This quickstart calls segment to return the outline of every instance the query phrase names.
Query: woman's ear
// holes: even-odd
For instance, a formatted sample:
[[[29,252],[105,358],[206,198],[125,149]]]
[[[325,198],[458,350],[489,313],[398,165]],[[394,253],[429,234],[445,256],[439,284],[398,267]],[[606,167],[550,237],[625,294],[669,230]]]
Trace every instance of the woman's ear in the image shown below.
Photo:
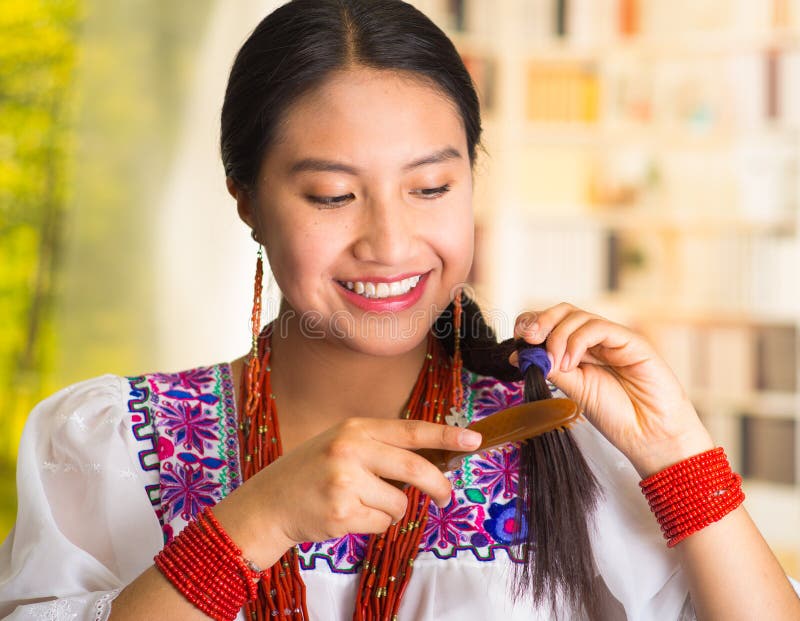
[[[251,194],[238,186],[234,179],[230,177],[226,177],[226,184],[228,191],[236,201],[237,205],[237,211],[240,218],[248,227],[252,229],[252,235],[255,241],[257,235],[256,230],[256,225],[255,208]]]

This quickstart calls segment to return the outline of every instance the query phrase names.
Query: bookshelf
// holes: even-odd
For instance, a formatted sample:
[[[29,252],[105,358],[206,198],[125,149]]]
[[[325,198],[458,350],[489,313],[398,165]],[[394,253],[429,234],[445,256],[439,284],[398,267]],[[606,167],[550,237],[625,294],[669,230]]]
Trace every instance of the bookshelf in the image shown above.
[[[700,3],[682,0],[420,0],[413,2],[451,35],[476,82],[484,110],[484,140],[489,156],[479,162],[475,196],[478,236],[474,286],[502,336],[509,336],[516,313],[566,300],[639,329],[653,341],[688,389],[706,425],[744,476],[749,510],[789,573],[800,576],[800,319],[800,0],[711,0]],[[533,239],[537,244],[535,265],[524,267]]]

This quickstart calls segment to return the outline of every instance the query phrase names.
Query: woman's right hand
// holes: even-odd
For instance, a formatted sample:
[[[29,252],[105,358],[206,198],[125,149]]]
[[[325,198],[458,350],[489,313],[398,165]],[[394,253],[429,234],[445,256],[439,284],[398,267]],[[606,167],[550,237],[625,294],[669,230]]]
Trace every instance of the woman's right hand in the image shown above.
[[[262,567],[270,566],[289,548],[299,542],[328,540],[350,533],[381,533],[405,514],[407,495],[386,480],[400,481],[414,486],[430,496],[440,506],[447,506],[451,497],[451,486],[446,477],[429,461],[411,451],[424,448],[464,451],[476,448],[480,442],[480,434],[455,427],[422,421],[351,418],[306,441],[265,468],[216,506],[214,511],[221,523],[246,556]]]

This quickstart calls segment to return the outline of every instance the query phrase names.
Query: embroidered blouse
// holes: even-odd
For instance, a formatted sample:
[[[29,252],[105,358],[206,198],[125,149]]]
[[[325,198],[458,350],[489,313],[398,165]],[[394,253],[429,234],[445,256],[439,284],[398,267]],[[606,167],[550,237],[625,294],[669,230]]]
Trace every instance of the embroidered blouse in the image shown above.
[[[16,526],[0,549],[0,618],[105,621],[116,594],[152,563],[153,556],[203,507],[217,503],[241,483],[236,412],[230,366],[225,363],[171,374],[156,373],[135,377],[106,375],[69,386],[40,403],[28,419],[20,445],[18,469],[19,506]],[[453,487],[451,503],[442,510],[432,504],[419,555],[399,612],[399,619],[450,621],[468,619],[547,620],[550,613],[509,597],[509,574],[518,560],[510,547],[518,466],[518,445],[511,445],[465,460],[460,470],[449,473]],[[574,436],[605,493],[594,518],[592,544],[597,571],[608,597],[602,619],[687,620],[694,617],[675,552],[667,549],[637,484],[639,477],[626,458],[585,421],[573,428]],[[301,543],[298,550],[311,619],[350,619],[367,535],[350,534],[332,541]],[[522,400],[522,383],[507,383],[465,371],[463,378],[466,422],[478,419]]]

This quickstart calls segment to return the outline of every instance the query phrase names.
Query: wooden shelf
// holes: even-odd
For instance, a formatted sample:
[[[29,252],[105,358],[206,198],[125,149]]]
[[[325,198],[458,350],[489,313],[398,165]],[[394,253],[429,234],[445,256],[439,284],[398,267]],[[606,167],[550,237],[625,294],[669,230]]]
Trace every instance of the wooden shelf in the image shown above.
[[[523,132],[516,134],[516,143],[540,146],[582,146],[603,149],[626,148],[632,146],[645,147],[660,154],[678,151],[717,151],[767,141],[782,142],[791,148],[800,138],[800,128],[782,126],[778,123],[764,123],[760,128],[737,131],[718,129],[691,131],[673,123],[671,127],[649,127],[644,124],[605,122],[542,122],[522,121]]]
[[[522,214],[526,222],[537,227],[592,229],[606,229],[622,231],[673,232],[690,234],[721,233],[777,233],[791,235],[797,234],[800,215],[791,214],[761,218],[731,215],[720,216],[710,215],[695,215],[684,213],[671,213],[670,206],[624,207],[605,207],[594,205],[535,205],[518,203],[517,213]]]
[[[480,188],[477,300],[504,321],[502,338],[509,337],[515,315],[523,310],[543,309],[563,300],[645,332],[670,359],[692,399],[735,463],[742,449],[743,413],[771,430],[783,424],[770,419],[791,419],[800,430],[800,371],[795,383],[786,360],[800,361],[800,297],[791,294],[800,277],[800,189],[800,126],[798,85],[793,79],[800,47],[800,29],[795,16],[790,29],[756,29],[755,23],[767,23],[762,3],[739,4],[710,22],[745,21],[725,30],[621,37],[615,33],[618,17],[589,4],[594,15],[577,20],[578,38],[557,38],[531,26],[531,10],[547,17],[547,5],[518,0],[494,4],[488,14],[481,0],[466,0],[465,24],[477,23],[479,33],[450,33],[459,50],[495,62],[493,106],[483,123],[489,160],[479,164]],[[800,561],[800,487],[747,480],[748,507],[779,558]],[[528,273],[521,263],[534,237],[537,245],[537,266]],[[597,118],[589,122],[533,122],[529,119]],[[750,385],[799,388],[796,392],[747,389]],[[795,465],[800,479],[800,431],[794,442]],[[442,10],[453,5],[445,0],[431,0]],[[667,0],[663,6],[647,10],[671,10]],[[750,438],[761,443],[753,425]],[[497,19],[496,27],[481,17]]]
[[[741,394],[718,392],[699,389],[690,391],[690,398],[699,408],[708,411],[720,412],[737,417],[744,413],[750,416],[769,418],[791,419],[800,422],[800,393],[768,391],[745,392]]]

